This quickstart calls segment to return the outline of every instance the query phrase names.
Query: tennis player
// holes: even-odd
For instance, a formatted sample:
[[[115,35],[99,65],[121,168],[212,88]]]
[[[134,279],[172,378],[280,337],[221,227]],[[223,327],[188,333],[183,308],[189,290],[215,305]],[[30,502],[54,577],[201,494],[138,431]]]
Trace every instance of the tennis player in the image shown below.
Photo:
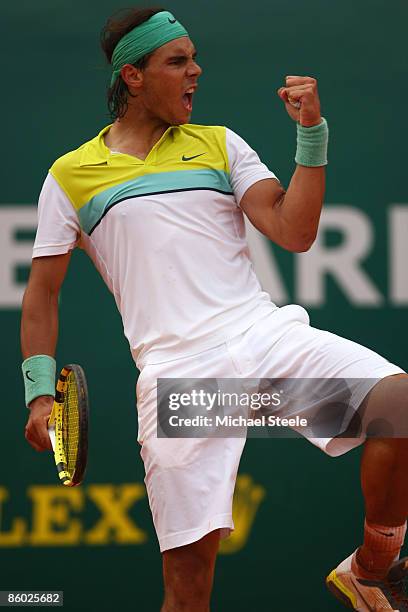
[[[47,175],[39,198],[39,217],[31,274],[23,304],[22,332],[23,370],[29,416],[25,437],[37,451],[51,448],[46,427],[54,392],[59,293],[73,249],[78,245],[86,250],[114,296],[134,360],[141,371],[137,386],[139,435],[149,501],[162,554],[165,593],[162,611],[208,611],[219,539],[233,530],[231,509],[235,480],[244,440],[239,438],[159,439],[156,434],[156,378],[316,378],[373,379],[372,390],[361,387],[357,403],[389,414],[406,400],[408,385],[406,373],[374,352],[355,343],[310,326],[306,311],[296,304],[278,308],[262,290],[251,265],[245,236],[244,215],[269,239],[291,252],[307,251],[315,239],[324,195],[328,127],[321,115],[317,83],[313,77],[289,75],[277,93],[297,130],[296,169],[286,190],[245,141],[227,127],[189,124],[201,70],[196,60],[196,49],[185,28],[171,13],[161,9],[132,10],[109,20],[103,31],[102,46],[113,71],[107,99],[115,120],[91,140],[56,160]],[[356,610],[408,610],[401,580],[407,573],[407,560],[398,560],[405,534],[408,509],[408,441],[402,438],[372,438],[358,437],[311,440],[330,456],[337,456],[364,442],[362,482],[366,511],[363,543],[327,577],[329,586],[342,602]],[[273,127],[262,126],[269,138],[273,138]]]

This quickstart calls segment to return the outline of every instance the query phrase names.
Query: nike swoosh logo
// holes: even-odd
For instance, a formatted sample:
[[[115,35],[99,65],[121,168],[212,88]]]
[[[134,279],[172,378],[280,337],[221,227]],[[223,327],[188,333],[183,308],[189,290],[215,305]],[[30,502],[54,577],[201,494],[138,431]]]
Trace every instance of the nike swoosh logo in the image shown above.
[[[172,20],[169,18],[168,19],[169,23],[173,24],[176,23],[176,19]]]
[[[395,534],[390,534],[382,532],[378,530],[376,530],[377,532],[378,533],[386,537],[393,537],[394,535]]]
[[[26,375],[27,379],[33,382],[36,382],[29,376],[30,370],[26,372]]]
[[[186,157],[184,154],[182,157],[182,161],[188,161],[196,158],[205,154],[205,152],[203,153],[189,157]]]

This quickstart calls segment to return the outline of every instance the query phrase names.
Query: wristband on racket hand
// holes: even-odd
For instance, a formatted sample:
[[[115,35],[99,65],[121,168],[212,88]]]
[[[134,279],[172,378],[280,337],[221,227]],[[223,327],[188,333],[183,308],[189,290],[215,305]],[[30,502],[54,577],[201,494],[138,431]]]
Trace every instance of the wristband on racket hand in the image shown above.
[[[317,167],[327,165],[327,158],[328,140],[329,132],[327,122],[323,117],[322,122],[317,126],[307,127],[297,124],[297,148],[295,160],[298,165],[309,167]]]
[[[55,385],[56,363],[55,359],[47,355],[35,355],[28,358],[22,363],[22,367],[25,389],[25,400],[27,408],[36,397],[47,395],[54,397],[55,391]]]

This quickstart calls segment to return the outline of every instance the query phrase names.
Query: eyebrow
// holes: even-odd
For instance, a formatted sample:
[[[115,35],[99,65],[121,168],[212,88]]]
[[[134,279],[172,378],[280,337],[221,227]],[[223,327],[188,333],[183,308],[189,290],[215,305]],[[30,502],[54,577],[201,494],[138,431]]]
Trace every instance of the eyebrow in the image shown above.
[[[184,51],[178,50],[176,50],[175,55],[171,55],[173,56],[167,58],[167,60],[181,59],[189,56],[189,54]],[[197,56],[197,51],[195,48],[192,54],[192,56],[193,58]]]

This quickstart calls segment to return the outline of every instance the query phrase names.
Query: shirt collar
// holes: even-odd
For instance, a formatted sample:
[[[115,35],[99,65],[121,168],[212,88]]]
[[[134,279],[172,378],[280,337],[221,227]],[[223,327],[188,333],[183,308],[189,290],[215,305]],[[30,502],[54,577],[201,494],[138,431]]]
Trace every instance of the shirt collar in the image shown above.
[[[110,152],[104,141],[103,135],[110,129],[113,124],[110,124],[103,128],[96,137],[86,143],[84,146],[79,164],[81,166],[96,165],[108,163]]]
[[[104,136],[114,124],[110,124],[103,128],[96,137],[86,143],[85,143],[79,163],[80,167],[96,165],[109,164],[112,157],[112,154],[106,145],[104,140]],[[177,126],[170,126],[165,132],[153,148],[148,157],[151,159],[156,156],[158,148],[171,132],[172,133]],[[133,164],[143,164],[144,162],[138,160],[135,156]]]

